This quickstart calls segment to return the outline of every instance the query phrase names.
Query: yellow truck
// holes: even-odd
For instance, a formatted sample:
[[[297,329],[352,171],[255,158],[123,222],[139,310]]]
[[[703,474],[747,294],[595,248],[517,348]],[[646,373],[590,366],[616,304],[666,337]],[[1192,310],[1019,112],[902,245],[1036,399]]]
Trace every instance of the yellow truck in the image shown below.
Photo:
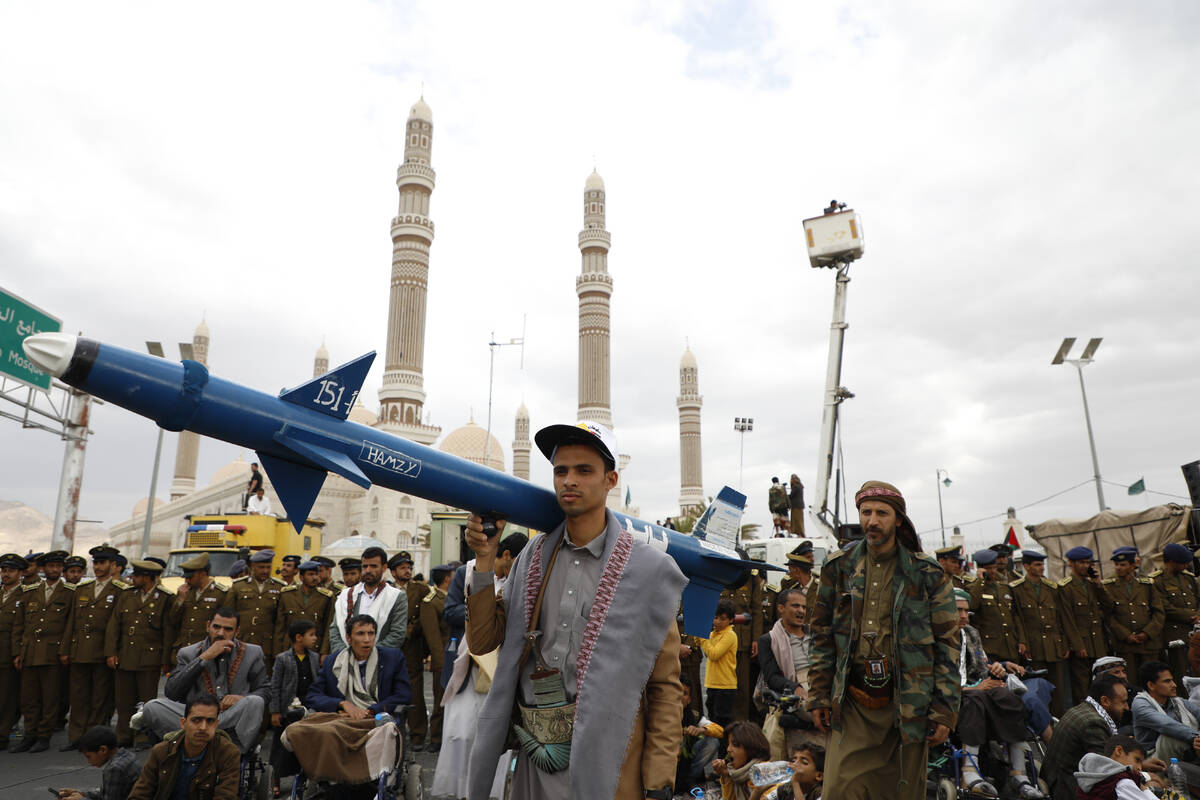
[[[174,593],[182,583],[182,563],[203,552],[210,554],[210,573],[224,589],[232,582],[227,576],[234,562],[240,558],[248,558],[253,552],[264,549],[272,549],[275,555],[272,565],[272,574],[277,574],[284,556],[291,554],[300,555],[303,560],[320,553],[324,520],[309,518],[298,535],[290,520],[269,515],[226,514],[222,515],[196,515],[190,518],[183,547],[169,551],[162,582],[165,588]]]

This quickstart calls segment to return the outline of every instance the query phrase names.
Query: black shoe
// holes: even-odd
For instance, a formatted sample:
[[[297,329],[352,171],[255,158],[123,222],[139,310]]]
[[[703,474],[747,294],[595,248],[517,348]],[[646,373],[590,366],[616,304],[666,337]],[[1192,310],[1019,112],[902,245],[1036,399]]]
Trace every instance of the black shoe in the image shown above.
[[[73,741],[66,744],[59,748],[59,752],[66,752],[80,749],[77,741]]]
[[[35,740],[33,737],[26,736],[10,747],[10,752],[19,753],[28,751],[33,747]]]
[[[34,744],[29,748],[29,752],[32,753],[42,752],[49,749],[49,737],[44,738],[38,738]]]
[[[425,752],[432,753],[439,753],[441,746],[441,742],[434,742],[429,744],[425,748]]]

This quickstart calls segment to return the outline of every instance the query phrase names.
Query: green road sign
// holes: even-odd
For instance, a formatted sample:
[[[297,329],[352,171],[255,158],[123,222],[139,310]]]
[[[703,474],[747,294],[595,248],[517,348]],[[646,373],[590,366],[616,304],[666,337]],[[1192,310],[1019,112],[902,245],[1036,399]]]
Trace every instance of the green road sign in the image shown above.
[[[45,391],[50,390],[51,376],[37,369],[25,356],[21,344],[26,337],[36,333],[61,331],[61,321],[0,287],[0,376],[13,379]]]

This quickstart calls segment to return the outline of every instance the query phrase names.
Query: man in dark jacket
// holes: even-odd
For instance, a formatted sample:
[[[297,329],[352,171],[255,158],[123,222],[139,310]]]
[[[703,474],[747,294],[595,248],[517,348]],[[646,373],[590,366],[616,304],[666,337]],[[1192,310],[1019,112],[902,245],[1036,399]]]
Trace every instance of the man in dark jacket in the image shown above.
[[[315,682],[310,688],[305,698],[305,706],[319,712],[341,712],[352,719],[362,719],[381,712],[394,713],[398,706],[407,705],[412,699],[406,664],[401,650],[397,648],[376,648],[375,643],[377,622],[367,614],[359,614],[347,623],[350,639],[350,645],[326,659]]]
[[[213,695],[200,695],[191,700],[186,707],[181,723],[182,730],[169,734],[164,741],[154,745],[128,800],[173,800],[176,784],[187,785],[186,797],[190,800],[236,800],[239,782],[240,752],[224,732],[218,730],[219,701]]]
[[[1101,753],[1105,741],[1117,731],[1114,720],[1121,717],[1128,708],[1128,695],[1124,682],[1112,675],[1102,675],[1092,683],[1089,695],[1080,703],[1067,710],[1055,727],[1042,766],[1042,775],[1050,786],[1053,800],[1075,800],[1078,788],[1074,774],[1082,757],[1088,753]]]

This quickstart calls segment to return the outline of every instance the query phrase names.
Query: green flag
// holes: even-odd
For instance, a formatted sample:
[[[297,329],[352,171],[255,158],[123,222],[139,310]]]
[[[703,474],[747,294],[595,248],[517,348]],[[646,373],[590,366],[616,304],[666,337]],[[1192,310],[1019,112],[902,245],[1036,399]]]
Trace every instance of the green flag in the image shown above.
[[[631,494],[628,486],[625,497],[625,505],[628,509],[631,503]]]
[[[1128,487],[1128,495],[1135,495],[1143,493],[1146,490],[1144,478],[1141,478]]]

